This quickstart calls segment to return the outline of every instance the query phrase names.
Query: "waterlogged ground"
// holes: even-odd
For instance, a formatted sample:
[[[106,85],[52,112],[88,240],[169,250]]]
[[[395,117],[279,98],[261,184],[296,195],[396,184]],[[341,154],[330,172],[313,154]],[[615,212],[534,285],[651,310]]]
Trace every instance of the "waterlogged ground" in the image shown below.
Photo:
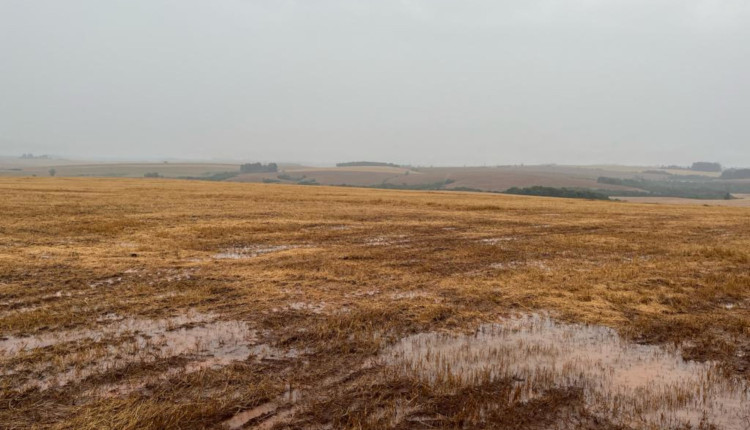
[[[484,428],[567,429],[748,429],[748,376],[750,369],[750,216],[746,209],[595,202],[458,193],[438,193],[151,180],[38,178],[0,180],[0,384],[0,428],[109,429],[218,428]]]
[[[569,387],[581,388],[586,408],[597,415],[622,425],[652,428],[675,428],[707,426],[713,425],[719,428],[742,429],[750,425],[750,394],[746,380],[725,374],[714,362],[685,361],[676,347],[635,344],[622,340],[614,330],[603,326],[559,323],[547,316],[525,315],[494,324],[482,325],[474,334],[422,333],[407,337],[385,351],[383,355],[386,365],[395,367],[406,376],[420,378],[430,385],[465,387],[487,384],[499,380],[512,381],[514,392],[509,404],[525,403],[542,395],[548,390]],[[481,422],[481,414],[488,413],[488,409],[508,406],[488,404],[474,420]]]
[[[126,318],[113,314],[107,314],[101,319],[97,328],[67,330],[22,337],[10,336],[0,341],[0,355],[5,360],[2,376],[11,377],[16,383],[20,383],[20,392],[34,387],[42,391],[82,381],[94,375],[126,369],[134,364],[141,365],[178,358],[184,359],[182,365],[168,369],[165,374],[197,371],[207,367],[216,367],[248,359],[252,352],[260,351],[255,331],[248,328],[247,323],[240,321],[217,321],[215,315],[191,314],[165,319]],[[96,387],[106,393],[112,391],[125,392],[130,384],[135,387],[142,386],[145,381],[138,381],[116,386],[105,385]],[[42,351],[55,351],[53,360],[41,363],[33,358]]]

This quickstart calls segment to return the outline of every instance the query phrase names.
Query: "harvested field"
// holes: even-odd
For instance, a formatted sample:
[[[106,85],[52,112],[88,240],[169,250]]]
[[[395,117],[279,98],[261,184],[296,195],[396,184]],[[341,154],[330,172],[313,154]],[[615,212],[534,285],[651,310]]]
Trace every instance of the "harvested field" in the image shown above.
[[[1,178],[0,213],[0,428],[102,429],[241,428],[590,428],[747,428],[750,422],[747,386],[750,375],[750,209],[739,207],[654,205],[468,193],[403,191],[145,179]]]
[[[22,177],[35,176],[44,177],[49,176],[49,169],[54,168],[57,176],[63,176],[74,177],[78,176],[101,177],[142,177],[147,173],[157,173],[161,176],[168,177],[195,176],[207,176],[212,174],[230,171],[238,171],[239,164],[208,163],[95,163],[97,164],[49,159],[51,160],[13,160],[14,162],[8,162],[0,163],[0,176],[13,176]]]
[[[629,202],[640,203],[663,204],[692,205],[726,206],[735,207],[750,207],[750,195],[746,194],[734,194],[735,199],[725,200],[690,199],[673,197],[612,197],[617,199]]]

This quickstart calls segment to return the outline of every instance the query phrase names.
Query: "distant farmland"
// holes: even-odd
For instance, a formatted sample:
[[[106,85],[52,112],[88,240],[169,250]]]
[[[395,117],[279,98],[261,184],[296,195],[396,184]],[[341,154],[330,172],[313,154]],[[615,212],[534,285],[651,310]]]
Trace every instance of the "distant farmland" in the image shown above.
[[[512,187],[526,187],[536,185],[558,187],[581,188],[605,188],[615,190],[633,190],[629,187],[598,184],[596,180],[602,173],[617,174],[618,172],[595,169],[571,167],[567,168],[534,166],[532,167],[503,167],[427,168],[361,167],[327,168],[301,168],[285,169],[286,174],[313,179],[319,184],[330,185],[378,186],[383,184],[416,186],[422,184],[429,184],[449,180],[446,189],[469,188],[485,191],[503,191]],[[239,182],[261,182],[265,178],[276,178],[278,175],[260,174],[246,174],[230,179]]]
[[[346,186],[396,189],[504,192],[511,188],[544,187],[569,190],[568,195],[584,195],[586,190],[623,200],[664,203],[689,203],[706,204],[714,201],[719,205],[742,206],[745,199],[730,199],[734,196],[750,195],[750,180],[720,180],[717,175],[687,170],[671,170],[626,166],[560,166],[554,165],[532,166],[458,167],[401,167],[385,165],[366,166],[316,167],[286,164],[280,164],[276,172],[241,173],[240,164],[167,162],[161,163],[87,163],[49,159],[5,159],[0,159],[0,176],[30,176],[87,177],[111,177],[138,178],[146,176],[161,178],[198,179],[217,181]],[[669,200],[677,196],[683,200]]]
[[[0,163],[0,176],[49,176],[49,169],[55,169],[56,176],[77,177],[81,176],[96,177],[142,177],[147,173],[157,173],[165,177],[200,176],[205,176],[216,173],[239,170],[239,164],[199,163],[107,163],[85,164],[71,162],[61,163],[56,160],[32,160],[23,164],[24,159],[14,163],[8,162]]]

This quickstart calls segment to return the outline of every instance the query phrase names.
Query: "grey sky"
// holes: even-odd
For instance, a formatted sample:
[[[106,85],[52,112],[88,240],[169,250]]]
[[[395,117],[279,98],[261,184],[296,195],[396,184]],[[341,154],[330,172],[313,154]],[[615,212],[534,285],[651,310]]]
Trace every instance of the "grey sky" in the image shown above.
[[[72,157],[167,157],[326,162],[366,159],[421,164],[601,163],[684,164],[700,159],[715,160],[731,166],[750,165],[750,2],[743,0],[401,0],[277,0],[261,1],[239,0],[0,0],[0,156],[32,151]]]

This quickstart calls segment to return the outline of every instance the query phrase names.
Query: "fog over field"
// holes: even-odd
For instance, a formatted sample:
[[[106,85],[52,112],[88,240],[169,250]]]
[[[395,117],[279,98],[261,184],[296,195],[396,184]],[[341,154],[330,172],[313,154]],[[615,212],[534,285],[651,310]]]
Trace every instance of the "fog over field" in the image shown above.
[[[70,158],[213,158],[324,163],[365,159],[428,165],[555,163],[687,164],[697,160],[717,161],[729,167],[750,165],[750,121],[750,3],[744,1],[676,0],[535,0],[450,2],[441,0],[363,1],[183,1],[3,0],[0,7],[0,155],[47,153]]]

